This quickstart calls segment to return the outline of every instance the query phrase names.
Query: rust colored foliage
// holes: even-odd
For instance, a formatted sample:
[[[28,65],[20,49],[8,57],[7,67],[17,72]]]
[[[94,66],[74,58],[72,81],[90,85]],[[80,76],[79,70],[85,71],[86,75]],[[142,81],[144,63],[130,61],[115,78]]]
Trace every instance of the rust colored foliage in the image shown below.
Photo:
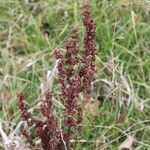
[[[60,131],[59,123],[55,114],[55,110],[54,106],[51,101],[52,97],[51,92],[49,90],[45,92],[45,98],[42,104],[40,109],[41,113],[46,120],[42,121],[33,118],[29,112],[27,111],[27,107],[24,101],[24,97],[23,93],[18,94],[18,103],[22,118],[27,122],[28,126],[35,127],[36,132],[36,136],[40,138],[44,150],[58,150],[65,149],[69,150],[73,146],[70,142],[71,139],[77,139],[79,134],[81,134],[82,124],[82,106],[79,100],[79,93],[89,93],[91,88],[91,82],[92,82],[95,70],[95,64],[94,66],[96,46],[95,37],[95,33],[96,27],[91,15],[91,3],[83,3],[83,24],[85,28],[85,32],[83,44],[83,48],[81,50],[78,45],[79,39],[77,28],[73,28],[71,32],[71,38],[65,42],[64,46],[66,51],[64,55],[59,48],[55,50],[55,56],[59,61],[57,69],[58,71],[58,81],[61,85],[60,98],[64,106],[62,122],[62,128]],[[23,134],[27,139],[31,146],[36,145],[25,130]]]

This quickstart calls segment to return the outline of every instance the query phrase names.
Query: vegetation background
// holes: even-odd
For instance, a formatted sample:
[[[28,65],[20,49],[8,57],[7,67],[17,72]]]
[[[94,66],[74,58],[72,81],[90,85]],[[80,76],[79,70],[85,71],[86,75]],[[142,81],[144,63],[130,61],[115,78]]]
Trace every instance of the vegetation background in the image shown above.
[[[108,149],[114,150],[126,148],[129,149],[150,150],[150,61],[150,0],[91,0],[93,6],[92,10],[97,29],[96,37],[97,45],[97,52],[96,63],[97,71],[95,76],[94,87],[92,97],[95,101],[94,102],[88,101],[85,109],[89,109],[91,113],[90,117],[84,121],[84,131],[78,144],[77,149],[97,150]],[[0,120],[6,133],[11,132],[19,121],[20,123],[20,116],[17,106],[16,93],[24,90],[27,102],[30,108],[34,107],[41,99],[41,90],[40,85],[43,81],[43,77],[47,74],[47,71],[52,69],[55,62],[53,52],[56,47],[63,47],[64,40],[69,37],[71,28],[76,25],[83,40],[84,29],[82,23],[80,3],[83,1],[75,0],[0,0]],[[0,140],[1,149],[3,149],[3,141],[1,135]],[[98,113],[93,111],[99,105]],[[100,104],[92,105],[98,100]],[[57,87],[55,87],[54,93],[57,91]],[[35,110],[34,114],[39,114]]]

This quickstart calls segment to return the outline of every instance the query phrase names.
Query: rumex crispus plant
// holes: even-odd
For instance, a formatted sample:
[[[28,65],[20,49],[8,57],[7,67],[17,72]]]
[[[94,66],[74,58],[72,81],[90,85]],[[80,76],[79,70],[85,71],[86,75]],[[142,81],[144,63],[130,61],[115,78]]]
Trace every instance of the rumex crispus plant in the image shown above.
[[[70,39],[66,41],[64,46],[66,51],[63,53],[60,48],[55,50],[55,56],[58,61],[57,72],[58,70],[58,82],[61,86],[59,97],[64,106],[64,108],[62,112],[63,116],[62,121],[62,127],[60,128],[59,122],[55,114],[55,108],[52,102],[52,93],[50,88],[45,92],[44,101],[42,102],[40,111],[44,118],[43,121],[33,118],[31,114],[27,111],[27,106],[24,102],[25,98],[23,93],[18,94],[18,103],[21,114],[22,119],[27,122],[28,126],[35,128],[36,134],[35,136],[41,140],[42,146],[44,150],[57,150],[74,148],[70,141],[72,139],[76,140],[82,132],[82,103],[79,99],[79,93],[89,93],[91,88],[91,84],[95,70],[95,64],[94,66],[96,48],[95,33],[96,27],[91,15],[91,4],[87,2],[82,4],[83,12],[83,24],[85,28],[85,32],[83,44],[83,48],[81,50],[78,45],[79,39],[78,33],[76,28],[73,28]],[[21,132],[26,138],[30,145],[34,147],[36,145],[26,131]]]

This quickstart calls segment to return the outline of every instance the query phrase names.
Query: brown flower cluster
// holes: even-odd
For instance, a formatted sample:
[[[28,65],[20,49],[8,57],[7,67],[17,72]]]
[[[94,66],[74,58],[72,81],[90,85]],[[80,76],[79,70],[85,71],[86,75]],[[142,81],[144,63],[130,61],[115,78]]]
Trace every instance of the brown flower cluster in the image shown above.
[[[95,66],[94,64],[96,52],[96,43],[95,39],[96,33],[96,26],[92,18],[91,13],[91,9],[90,11],[91,5],[90,3],[83,3],[84,10],[83,13],[83,21],[85,28],[84,45],[84,50],[85,48],[84,55],[82,60],[83,66],[83,68],[81,76],[83,76],[83,89],[88,92],[90,91],[91,83],[93,79],[93,77],[95,70]]]
[[[80,50],[78,47],[79,38],[78,36],[77,29],[74,28],[71,33],[71,39],[67,41],[66,40],[65,46],[66,52],[63,56],[60,50],[57,49],[55,53],[56,55],[56,59],[60,59],[58,66],[58,79],[62,86],[61,89],[61,97],[63,101],[65,107],[63,115],[64,114],[65,115],[64,120],[65,127],[63,128],[67,128],[67,139],[66,144],[72,138],[77,138],[72,136],[76,133],[80,133],[79,130],[81,130],[82,114],[82,110],[81,103],[79,100],[79,94],[82,92],[89,92],[91,88],[91,82],[92,82],[95,70],[95,64],[94,66],[95,56],[96,46],[95,37],[95,33],[96,27],[91,15],[91,7],[90,3],[83,3],[83,9],[84,7],[83,16],[83,23],[85,27],[84,46],[84,50]],[[75,133],[72,133],[72,128]]]
[[[77,29],[75,28],[72,29],[70,39],[66,41],[64,46],[66,51],[64,55],[59,48],[55,50],[55,55],[56,59],[59,59],[58,68],[57,66],[58,74],[58,81],[61,85],[60,98],[64,106],[62,122],[62,134],[60,131],[57,118],[54,111],[55,111],[54,105],[53,105],[51,100],[52,96],[49,90],[45,92],[45,99],[41,106],[40,110],[44,118],[44,122],[33,118],[29,112],[27,111],[27,107],[24,101],[24,96],[22,93],[18,94],[18,103],[22,118],[26,121],[29,126],[34,126],[36,130],[36,136],[40,138],[44,150],[58,150],[65,149],[69,150],[72,146],[70,142],[71,139],[76,139],[81,132],[82,125],[82,108],[81,101],[79,101],[79,93],[84,92],[89,93],[95,70],[95,66],[94,66],[96,46],[95,39],[95,33],[96,27],[91,15],[91,7],[90,3],[83,3],[83,24],[85,28],[85,34],[83,44],[83,48],[79,48],[79,37]],[[34,146],[34,142],[33,142],[28,134],[24,130],[23,134],[31,145]],[[63,140],[62,138],[63,135]]]
[[[50,92],[48,91],[46,92],[45,93],[45,99],[43,103],[41,105],[41,112],[43,116],[46,119],[43,121],[41,121],[33,118],[29,112],[27,111],[27,107],[24,100],[24,94],[22,93],[20,93],[17,95],[18,99],[18,104],[23,120],[27,122],[28,126],[33,127],[35,127],[36,131],[36,135],[35,136],[40,138],[41,140],[42,146],[44,150],[61,150],[60,146],[61,147],[63,147],[62,141],[56,118],[56,116],[54,113],[54,109],[51,100],[52,96]],[[34,141],[30,138],[30,136],[26,130],[25,130],[21,132],[23,133],[22,134],[27,140],[31,146],[35,146],[35,145]]]
[[[69,142],[71,138],[76,138],[74,137],[73,136],[72,129],[74,129],[74,131],[80,129],[82,118],[82,111],[80,103],[78,101],[79,94],[82,90],[81,84],[81,79],[78,72],[78,68],[79,64],[78,54],[79,50],[77,47],[77,43],[79,40],[78,36],[77,29],[73,29],[71,35],[71,39],[67,41],[66,40],[65,47],[66,51],[65,55],[61,58],[59,56],[58,73],[58,78],[59,82],[61,85],[61,92],[60,97],[62,100],[65,108],[64,111],[64,119],[63,121],[64,125],[65,125],[63,130],[66,130],[66,144],[67,148],[69,146]],[[57,53],[58,55],[58,50],[55,57],[58,58]],[[75,132],[78,133],[78,131]]]

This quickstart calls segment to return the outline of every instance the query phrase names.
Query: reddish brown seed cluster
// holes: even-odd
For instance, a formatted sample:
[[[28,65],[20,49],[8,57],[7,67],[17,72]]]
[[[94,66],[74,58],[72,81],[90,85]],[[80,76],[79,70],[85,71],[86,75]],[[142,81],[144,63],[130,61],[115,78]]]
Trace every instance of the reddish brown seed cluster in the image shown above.
[[[72,132],[71,129],[78,129],[81,123],[82,119],[81,120],[82,111],[79,112],[80,109],[81,111],[81,107],[78,102],[78,98],[79,94],[81,91],[81,80],[79,75],[78,74],[78,69],[79,63],[78,54],[79,50],[77,46],[77,42],[79,41],[77,30],[77,29],[74,28],[71,33],[71,39],[65,42],[65,46],[66,52],[64,56],[59,60],[58,69],[58,78],[59,82],[62,86],[61,87],[61,98],[63,101],[65,107],[64,112],[64,130],[67,132],[63,134],[65,135],[65,141],[68,148],[69,144],[69,142],[71,138],[74,138],[71,133]],[[75,132],[78,133],[78,131]]]
[[[65,46],[66,52],[64,56],[60,60],[58,67],[58,79],[62,86],[61,92],[61,96],[63,100],[65,108],[64,111],[65,116],[64,120],[65,126],[67,129],[69,134],[67,134],[67,142],[70,137],[70,131],[72,128],[75,132],[75,129],[81,129],[82,115],[81,102],[78,101],[79,97],[79,93],[84,92],[89,92],[91,88],[91,82],[92,82],[95,70],[94,62],[95,60],[95,53],[96,49],[95,34],[96,27],[91,15],[91,9],[90,11],[91,6],[90,3],[84,3],[83,6],[84,9],[83,14],[83,23],[85,27],[84,46],[83,45],[84,49],[80,51],[77,45],[79,41],[78,32],[77,34],[77,29],[73,29],[71,33],[71,39],[67,41],[66,40]],[[82,51],[82,56],[81,54]],[[56,57],[57,59],[57,54]],[[74,138],[76,137],[71,137]]]
[[[27,106],[25,102],[24,103],[25,97],[23,93],[19,93],[18,95],[17,93],[18,100],[18,104],[19,108],[21,111],[21,117],[22,117],[24,121],[26,121],[28,125],[34,124],[35,122],[36,121],[32,118],[31,114],[27,111]]]
[[[62,54],[60,50],[58,49],[56,49],[55,52],[55,58],[58,59],[62,58]]]
[[[95,73],[95,66],[94,64],[96,52],[96,43],[95,39],[96,33],[96,26],[92,18],[91,13],[91,9],[90,11],[91,5],[90,3],[84,3],[83,5],[84,9],[83,14],[83,21],[85,28],[84,44],[84,48],[85,50],[84,55],[82,60],[83,66],[84,66],[82,71],[83,81],[83,87],[85,90],[85,91],[89,92],[91,87],[91,83],[93,79],[94,71]]]
[[[33,118],[27,110],[27,106],[24,101],[24,96],[22,93],[18,94],[18,103],[22,118],[26,121],[29,126],[35,127],[36,132],[36,136],[40,138],[44,150],[58,150],[65,149],[69,150],[71,145],[70,146],[70,142],[71,138],[76,139],[77,135],[81,134],[82,125],[82,110],[81,103],[79,100],[79,94],[82,92],[89,92],[91,87],[91,82],[92,82],[95,69],[94,63],[95,59],[96,44],[95,43],[95,24],[92,18],[91,13],[91,4],[86,2],[82,4],[84,9],[83,14],[83,24],[85,28],[85,34],[83,43],[83,47],[81,50],[78,45],[79,39],[77,28],[73,28],[71,34],[71,38],[65,42],[65,46],[66,53],[63,55],[60,49],[55,49],[55,55],[56,59],[59,59],[57,68],[58,70],[58,81],[61,85],[60,98],[64,106],[62,122],[62,134],[60,131],[57,118],[54,112],[55,110],[54,106],[52,103],[52,96],[50,91],[45,91],[45,98],[41,106],[40,110],[42,115],[43,115],[44,119],[43,121],[38,120]],[[26,132],[24,132],[24,135],[32,146],[34,145]],[[62,139],[63,136],[63,141]]]
[[[35,145],[35,144],[26,130],[24,130],[20,133],[27,139],[27,141],[30,145],[30,146],[34,147]]]
[[[36,136],[40,138],[41,140],[42,146],[44,150],[60,150],[60,146],[63,147],[62,141],[57,123],[56,117],[53,112],[54,110],[51,100],[52,95],[51,94],[48,90],[45,94],[45,99],[41,106],[41,112],[42,114],[45,118],[45,120],[43,121],[38,120],[31,117],[31,114],[27,112],[27,107],[24,101],[24,97],[23,93],[18,94],[18,100],[19,110],[20,108],[22,118],[27,122],[28,126],[34,127],[36,131]],[[24,130],[22,133],[22,134],[27,140],[31,146],[35,146],[35,144],[33,140],[32,140],[27,132],[27,131]]]
[[[58,145],[62,142],[58,126],[56,115],[54,113],[54,107],[51,100],[52,99],[52,95],[51,95],[50,91],[46,91],[45,94],[45,99],[42,105],[41,104],[41,109],[42,115],[46,118],[44,123],[42,127],[41,128],[40,130],[38,127],[38,135],[43,138],[41,138],[43,146],[43,148],[47,150],[52,149],[52,150],[55,149],[57,150]]]

